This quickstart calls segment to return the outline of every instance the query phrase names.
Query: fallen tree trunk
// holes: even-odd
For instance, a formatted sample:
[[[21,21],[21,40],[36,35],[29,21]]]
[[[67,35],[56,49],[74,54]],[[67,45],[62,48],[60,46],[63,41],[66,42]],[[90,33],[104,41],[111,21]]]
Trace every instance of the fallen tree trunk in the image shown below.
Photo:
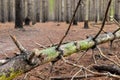
[[[103,34],[99,36],[95,39],[95,40],[94,42],[92,37],[90,37],[84,40],[80,41],[74,41],[64,44],[60,46],[60,50],[59,51],[57,50],[56,49],[57,46],[50,47],[42,50],[35,49],[32,51],[22,50],[20,55],[14,57],[10,59],[5,63],[0,66],[0,80],[10,80],[16,77],[17,76],[29,71],[36,67],[46,63],[49,62],[56,60],[61,53],[62,53],[64,57],[66,57],[73,54],[74,53],[81,51],[87,50],[95,46],[112,40],[120,38],[120,30],[118,30],[113,34],[114,33],[109,33]],[[17,40],[16,43],[17,45]],[[18,47],[20,47],[19,45]]]

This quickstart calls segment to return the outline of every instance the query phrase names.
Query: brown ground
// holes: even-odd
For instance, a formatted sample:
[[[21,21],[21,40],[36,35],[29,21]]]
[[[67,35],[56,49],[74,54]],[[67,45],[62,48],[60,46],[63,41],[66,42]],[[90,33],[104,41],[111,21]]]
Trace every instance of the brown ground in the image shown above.
[[[11,34],[16,36],[17,38],[24,46],[26,48],[29,50],[31,50],[34,48],[39,48],[39,46],[34,43],[38,43],[45,46],[50,45],[51,43],[50,40],[51,40],[53,43],[57,43],[59,42],[61,38],[64,34],[68,26],[68,24],[64,23],[60,23],[59,22],[60,26],[56,25],[59,23],[47,22],[49,23],[41,23],[35,24],[35,25],[30,27],[26,26],[23,28],[25,28],[25,32],[24,30],[14,29],[14,24],[12,23],[0,24],[0,56],[1,58],[5,57],[4,53],[5,53],[10,56],[13,56],[12,52],[13,53],[18,52],[18,50],[14,43],[12,41],[9,36]],[[26,80],[42,80],[41,78],[48,80],[48,79],[49,74],[51,77],[56,76],[67,76],[74,75],[79,69],[72,66],[66,64],[62,61],[58,61],[55,65],[52,73],[50,75],[49,71],[50,69],[50,65],[49,63],[36,68],[28,73]],[[89,24],[90,28],[91,29],[83,29],[83,23],[79,23],[78,26],[72,26],[72,27],[68,35],[64,41],[65,42],[77,40],[81,40],[86,38],[86,36],[88,36],[95,35],[98,31],[100,27],[100,25],[92,25],[92,23]],[[81,65],[87,66],[93,63],[92,54],[91,56],[92,52],[90,49],[87,53],[87,55],[78,61],[76,60],[83,54],[81,53],[74,54],[69,57],[65,59],[67,59],[73,62],[76,62]],[[114,24],[110,24],[112,25],[106,25],[104,30],[108,32],[113,32],[118,27]],[[111,52],[109,48],[109,44],[107,43],[103,45],[101,45],[102,49],[108,53],[112,53]],[[88,80],[110,80],[112,79],[105,77],[101,77],[103,78],[97,78],[85,79]],[[117,51],[119,51],[118,47],[116,46],[112,52],[116,53],[120,53]],[[17,79],[15,80],[23,80],[24,77],[25,79],[24,74]],[[99,63],[104,63],[108,61],[98,60]],[[114,55],[109,56],[112,58],[114,58]],[[97,53],[98,53],[97,49],[96,52]],[[49,37],[50,39],[49,41]]]

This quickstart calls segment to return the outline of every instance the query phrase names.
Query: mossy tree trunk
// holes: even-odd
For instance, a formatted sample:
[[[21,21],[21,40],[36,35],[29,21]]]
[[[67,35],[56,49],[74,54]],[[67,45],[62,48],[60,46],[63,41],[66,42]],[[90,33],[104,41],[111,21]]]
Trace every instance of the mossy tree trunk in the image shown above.
[[[103,34],[96,38],[95,41],[90,37],[84,40],[81,41],[77,40],[79,41],[74,41],[61,45],[60,49],[61,51],[56,50],[56,46],[51,47],[41,50],[35,49],[32,51],[27,51],[26,49],[22,48],[21,49],[21,54],[10,59],[5,62],[7,63],[2,64],[0,67],[0,80],[11,80],[19,75],[23,74],[23,73],[27,72],[36,67],[52,61],[56,60],[56,59],[59,55],[59,53],[60,55],[62,51],[63,52],[63,56],[66,57],[80,51],[88,50],[89,49],[96,45],[98,45],[112,40],[120,38],[120,30],[114,33],[115,34],[108,32],[110,33]],[[14,42],[18,44],[19,43],[14,37]],[[22,45],[18,46],[18,47],[22,47],[20,46]]]

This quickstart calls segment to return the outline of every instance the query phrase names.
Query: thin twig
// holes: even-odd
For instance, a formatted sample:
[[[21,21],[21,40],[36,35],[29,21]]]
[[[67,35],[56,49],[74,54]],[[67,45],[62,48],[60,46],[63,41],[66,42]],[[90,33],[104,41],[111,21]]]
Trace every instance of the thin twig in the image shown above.
[[[116,58],[119,64],[120,64],[120,60],[116,54],[115,56]]]
[[[75,80],[74,79],[82,70],[82,68],[72,76],[71,80]]]
[[[118,25],[119,28],[112,33],[114,34],[118,31],[120,30],[120,23],[114,18],[112,18],[115,24]]]
[[[34,43],[37,45],[41,47],[39,48],[42,48],[46,49],[47,47],[40,44],[36,42]]]
[[[101,73],[92,71],[85,67],[80,65],[75,64],[71,62],[70,62],[67,60],[62,56],[61,55],[62,60],[66,63],[73,66],[80,68],[81,68],[92,74],[99,76],[101,75],[102,76],[106,76],[116,78],[120,79],[120,76],[109,73]]]
[[[52,40],[51,40],[49,36],[47,36],[48,39],[52,45],[53,47],[54,45],[54,44]]]
[[[95,49],[92,49],[92,57],[93,59],[95,64],[97,64],[97,63],[94,53],[95,55],[94,50]]]
[[[119,64],[115,61],[109,58],[105,55],[103,53],[101,49],[97,46],[97,47],[99,51],[101,56],[102,56],[116,65],[120,67],[120,64]]]
[[[67,35],[69,31],[71,28],[71,26],[73,22],[77,11],[80,5],[82,0],[79,0],[79,1],[75,10],[72,18],[68,28],[65,34],[60,41],[56,49],[57,50],[59,50],[59,48],[61,45],[63,41]]]
[[[26,80],[29,74],[30,73],[26,73],[24,77],[23,76],[23,80]]]
[[[72,76],[57,76],[59,77],[55,76],[57,77],[51,77],[50,80],[66,80],[67,78],[67,80],[72,78]],[[90,78],[95,77],[93,78],[98,77],[105,77],[107,75],[99,75],[89,74],[88,73],[87,78]],[[85,75],[82,75],[74,77],[74,79],[79,79],[77,80],[81,79],[79,80],[86,78]]]
[[[107,7],[104,19],[101,27],[99,31],[93,39],[94,41],[96,39],[103,30],[107,17],[111,3],[112,3],[112,0],[110,0]]]
[[[120,28],[120,24],[114,17],[112,18],[115,24],[118,25],[119,29]]]

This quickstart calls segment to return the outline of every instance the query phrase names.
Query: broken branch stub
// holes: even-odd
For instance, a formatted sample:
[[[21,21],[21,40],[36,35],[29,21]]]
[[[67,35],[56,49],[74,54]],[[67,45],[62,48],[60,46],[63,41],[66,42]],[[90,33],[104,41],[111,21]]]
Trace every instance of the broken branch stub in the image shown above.
[[[17,47],[20,51],[22,54],[22,52],[26,52],[26,50],[22,45],[16,38],[15,36],[10,35],[11,38]]]

